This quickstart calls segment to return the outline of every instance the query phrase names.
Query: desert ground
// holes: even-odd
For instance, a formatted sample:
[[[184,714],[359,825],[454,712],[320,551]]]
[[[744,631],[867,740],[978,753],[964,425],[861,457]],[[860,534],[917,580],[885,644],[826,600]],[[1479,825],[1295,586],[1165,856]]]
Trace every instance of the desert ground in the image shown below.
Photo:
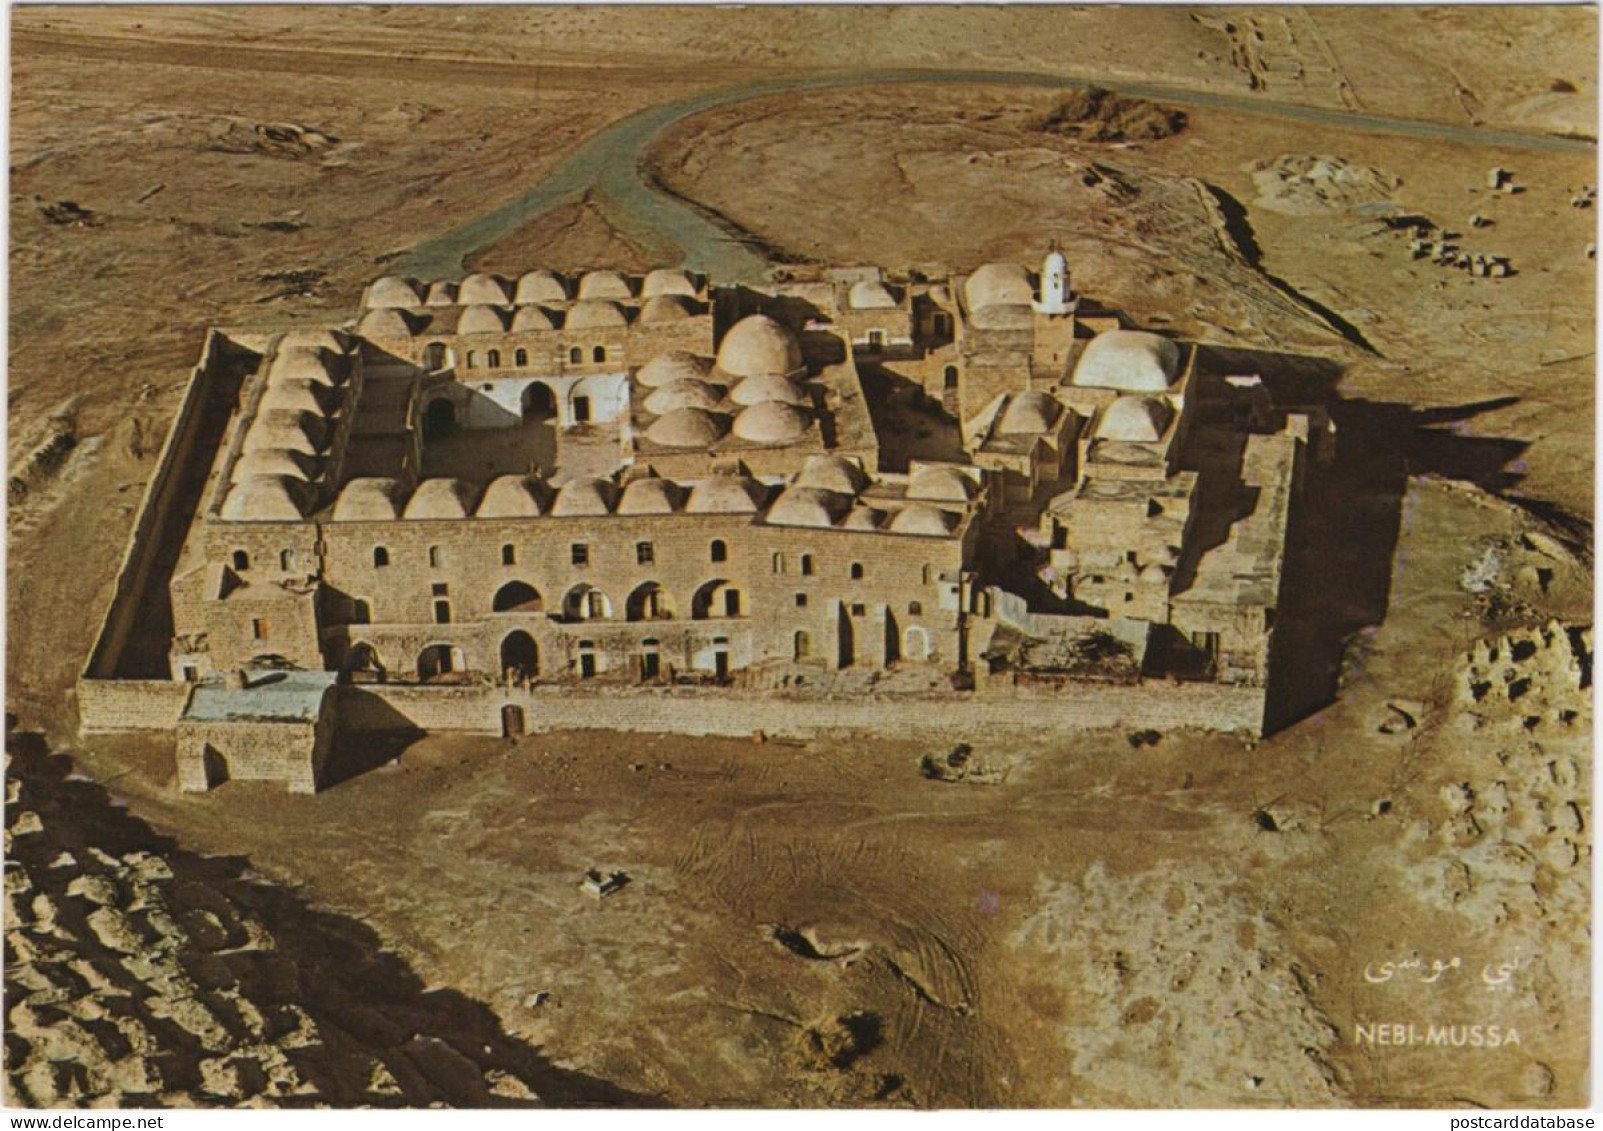
[[[19,1104],[554,1104],[1002,1106],[1577,1105],[1588,1100],[1591,676],[1595,206],[1575,207],[1595,180],[1596,26],[1585,9],[842,9],[62,8],[14,9],[8,463],[6,1098]],[[343,781],[313,798],[237,783],[200,798],[176,792],[170,742],[77,737],[70,689],[91,643],[138,500],[204,328],[347,320],[366,281],[535,188],[642,111],[712,92],[845,70],[850,83],[740,98],[676,118],[625,152],[639,179],[781,270],[821,260],[936,271],[1065,244],[1077,288],[1145,323],[1206,344],[1210,362],[1294,385],[1330,404],[1339,453],[1296,526],[1281,620],[1292,644],[1268,738],[1093,733],[1072,744],[981,747],[985,784],[925,779],[920,748],[888,733],[785,743],[579,733],[345,745]],[[463,248],[469,268],[646,266],[694,254],[614,190],[581,191]],[[1140,88],[1104,114],[1036,81],[873,81],[874,70],[957,67]],[[1485,279],[1412,253],[1411,217],[1463,249],[1509,256],[1512,276]],[[1498,1046],[1366,1043],[1365,1026],[1497,1026]],[[623,869],[631,882],[601,902],[577,888],[588,867]],[[1493,165],[1512,173],[1514,192],[1487,188]]]

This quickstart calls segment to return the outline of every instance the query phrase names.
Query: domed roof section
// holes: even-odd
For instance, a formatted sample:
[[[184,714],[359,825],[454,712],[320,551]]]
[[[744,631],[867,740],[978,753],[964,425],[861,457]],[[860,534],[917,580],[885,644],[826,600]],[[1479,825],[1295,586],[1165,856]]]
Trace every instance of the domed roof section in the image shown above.
[[[848,495],[855,495],[868,485],[869,477],[857,463],[837,455],[816,455],[808,458],[802,470],[795,478],[795,485],[821,489]]]
[[[269,369],[270,380],[289,379],[307,379],[326,386],[336,382],[335,365],[328,354],[318,347],[287,346],[281,345]]]
[[[639,369],[635,376],[638,382],[647,387],[660,387],[678,379],[704,379],[712,367],[710,362],[687,351],[681,350],[671,350],[658,355]]]
[[[926,466],[918,469],[910,478],[907,497],[913,499],[932,501],[965,503],[973,497],[975,485],[971,479],[954,467]]]
[[[452,478],[432,478],[421,481],[405,508],[403,517],[408,520],[421,519],[460,519],[468,517],[473,511],[474,493],[472,488],[461,480]]]
[[[790,378],[770,373],[743,378],[731,390],[730,396],[735,403],[747,406],[773,401],[801,407],[810,407],[810,398]]]
[[[401,310],[384,308],[370,310],[362,316],[357,325],[357,332],[364,337],[375,341],[396,340],[410,338],[414,332],[411,321]]]
[[[583,329],[625,326],[629,322],[622,308],[614,302],[602,300],[586,300],[575,303],[568,311],[565,324],[568,329]]]
[[[1106,388],[1135,393],[1158,393],[1166,391],[1174,379],[1180,361],[1180,349],[1172,340],[1148,332],[1118,329],[1103,332],[1087,343],[1076,365],[1071,382],[1076,386]]]
[[[370,310],[389,308],[411,307],[419,304],[421,298],[415,281],[396,277],[383,277],[370,284],[363,304]]]
[[[1060,416],[1062,408],[1054,398],[1037,390],[1028,390],[1014,396],[1004,412],[998,427],[998,433],[1004,435],[1039,435],[1048,431]]]
[[[644,477],[633,481],[626,486],[618,505],[618,515],[672,514],[678,509],[683,493],[677,485],[667,480],[654,477]]]
[[[315,458],[290,449],[260,448],[240,456],[233,468],[233,480],[238,481],[255,476],[270,475],[285,476],[302,481],[307,481],[315,474],[317,462]]]
[[[456,329],[458,334],[497,334],[505,332],[506,326],[502,312],[493,307],[485,305],[474,305],[466,308],[459,319]]]
[[[601,299],[629,299],[633,294],[629,282],[621,273],[611,270],[595,270],[587,273],[580,278],[577,295],[580,300]]]
[[[705,448],[718,441],[727,431],[727,417],[702,408],[682,407],[666,413],[653,422],[644,435],[650,442],[664,447],[679,448]]]
[[[660,416],[682,408],[714,409],[723,400],[723,389],[696,378],[680,378],[654,389],[645,399],[644,406],[652,414]]]
[[[548,312],[538,305],[526,305],[518,308],[513,316],[511,327],[512,331],[547,331],[556,329],[555,323]]]
[[[1160,564],[1153,562],[1143,567],[1138,576],[1143,583],[1154,584],[1166,582],[1169,578]]]
[[[641,308],[639,320],[642,324],[657,324],[681,321],[689,318],[695,313],[689,300],[679,295],[658,295],[647,300]]]
[[[925,503],[913,503],[896,513],[891,520],[890,529],[892,533],[925,536],[946,536],[950,533],[954,524],[954,518],[946,512]]]
[[[302,483],[287,475],[267,474],[249,476],[235,483],[230,489],[221,509],[221,515],[225,520],[252,522],[281,521],[298,521],[303,518],[300,501]]]
[[[766,519],[769,523],[777,525],[829,528],[833,526],[836,518],[846,510],[850,497],[825,490],[803,486],[793,486],[784,491],[768,511]]]
[[[514,300],[519,304],[564,302],[569,298],[566,286],[562,279],[551,271],[538,269],[524,274],[518,281]]]
[[[600,516],[611,513],[615,489],[609,481],[598,478],[579,478],[570,481],[559,489],[550,512],[555,517]]]
[[[543,483],[527,475],[502,475],[491,482],[479,504],[476,513],[479,518],[501,518],[534,517],[543,514],[546,493]]]
[[[847,514],[841,524],[841,529],[861,531],[878,531],[883,524],[884,512],[876,508],[864,505],[859,505],[852,508]]]
[[[284,410],[267,410],[260,413],[247,431],[242,450],[248,452],[266,448],[275,448],[296,451],[306,455],[316,455],[321,448],[325,434],[324,422],[321,417],[310,413]]]
[[[694,298],[697,293],[696,285],[683,270],[660,268],[651,271],[645,276],[641,290],[641,295],[646,298],[669,295],[679,295]]]
[[[976,328],[984,330],[1017,330],[1028,329],[1033,326],[1034,311],[1030,306],[1021,304],[993,304],[973,311],[970,321]]]
[[[456,305],[458,300],[458,285],[452,281],[438,281],[429,286],[425,305],[431,306],[449,306]]]
[[[332,516],[334,521],[361,521],[392,520],[400,517],[405,491],[396,479],[377,477],[363,477],[350,480],[341,491],[335,503]]]
[[[964,293],[969,311],[975,311],[992,306],[1030,306],[1035,297],[1028,273],[1022,265],[1011,262],[990,262],[979,267],[965,282]]]
[[[1155,442],[1161,439],[1173,416],[1172,409],[1164,402],[1156,399],[1130,395],[1120,397],[1105,410],[1096,430],[1096,438],[1106,440],[1132,442]]]
[[[742,377],[763,374],[791,374],[802,366],[800,347],[794,334],[767,315],[753,314],[737,322],[724,336],[717,352],[717,366],[729,374]]]
[[[736,476],[715,476],[699,481],[693,487],[685,509],[689,514],[755,514],[758,510],[761,499],[765,497],[766,491],[752,479]]]
[[[322,383],[305,377],[274,377],[269,380],[260,402],[261,410],[287,410],[293,412],[303,411],[327,416],[327,409],[318,396],[318,390],[328,387]]]
[[[848,300],[850,307],[854,309],[873,309],[896,308],[899,304],[888,288],[879,280],[864,279],[856,283],[850,288]]]
[[[327,328],[304,327],[285,332],[278,343],[280,352],[292,349],[321,349],[333,354],[342,354],[348,352],[349,344],[343,333]]]
[[[484,273],[475,273],[462,280],[458,294],[458,301],[463,305],[487,304],[492,305],[504,305],[510,300],[510,293],[506,282],[496,275]]]
[[[735,418],[733,430],[737,437],[748,442],[767,445],[788,444],[800,439],[807,431],[810,421],[809,415],[797,407],[775,401],[767,401],[743,409]]]

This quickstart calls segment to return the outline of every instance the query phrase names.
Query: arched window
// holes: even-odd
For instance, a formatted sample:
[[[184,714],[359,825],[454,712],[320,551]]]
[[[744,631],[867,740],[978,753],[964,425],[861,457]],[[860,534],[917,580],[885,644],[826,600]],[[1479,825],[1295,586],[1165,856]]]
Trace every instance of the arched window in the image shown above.
[[[800,564],[800,571],[803,576],[811,576],[814,571],[814,562],[813,555],[809,553],[801,555]]]
[[[286,549],[281,551],[280,560],[280,567],[283,572],[291,572],[295,570],[296,566],[296,555],[294,549]]]
[[[430,546],[428,552],[429,565],[433,568],[439,568],[443,566],[444,560],[444,553],[442,547],[438,546]]]
[[[486,361],[487,367],[492,368],[499,368],[501,364],[501,356],[499,350],[493,349],[487,350]]]
[[[509,543],[502,546],[501,551],[501,561],[503,565],[515,565],[517,560],[516,549],[515,545]]]
[[[930,563],[926,563],[922,566],[921,573],[921,583],[927,586],[931,584],[933,572],[932,567]]]
[[[236,549],[232,555],[232,565],[234,570],[239,571],[247,571],[250,567],[250,561],[249,554],[243,549]]]
[[[495,594],[492,601],[492,611],[500,612],[540,613],[543,607],[541,595],[533,586],[521,581],[511,581],[501,587]]]
[[[949,392],[957,390],[959,378],[958,369],[955,365],[947,365],[944,370],[944,389]]]
[[[850,566],[850,577],[854,580],[860,580],[864,578],[865,574],[864,564],[855,562]]]
[[[794,635],[794,660],[799,661],[808,659],[811,655],[811,643],[810,634],[804,630],[798,630]]]
[[[465,356],[465,367],[471,369],[476,367],[476,351],[468,350]]]
[[[515,351],[514,357],[515,365],[520,368],[528,366],[528,353],[526,349],[520,348]]]
[[[592,357],[594,362],[599,363],[606,361],[607,357],[606,346],[598,345],[593,348]]]
[[[578,364],[582,362],[583,353],[580,347],[572,347],[569,351],[569,360],[570,364]]]
[[[389,554],[387,548],[383,546],[376,546],[373,550],[373,564],[375,568],[379,568],[388,566],[390,562]]]
[[[727,547],[725,542],[721,540],[713,540],[710,545],[710,561],[716,563],[727,561]]]
[[[777,552],[772,556],[773,572],[776,574],[784,574],[786,571],[786,564],[785,555],[781,552]]]
[[[372,618],[370,601],[359,598],[354,600],[352,615],[352,624],[370,624]]]

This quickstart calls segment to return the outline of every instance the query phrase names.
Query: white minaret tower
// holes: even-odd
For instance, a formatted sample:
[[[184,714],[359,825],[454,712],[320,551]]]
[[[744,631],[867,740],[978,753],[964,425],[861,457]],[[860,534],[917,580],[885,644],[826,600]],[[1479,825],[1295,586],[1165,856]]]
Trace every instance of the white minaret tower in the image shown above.
[[[1049,252],[1043,261],[1040,276],[1040,291],[1038,300],[1034,305],[1035,311],[1048,315],[1059,315],[1068,313],[1068,267],[1066,259],[1059,249],[1056,240],[1052,240]]]

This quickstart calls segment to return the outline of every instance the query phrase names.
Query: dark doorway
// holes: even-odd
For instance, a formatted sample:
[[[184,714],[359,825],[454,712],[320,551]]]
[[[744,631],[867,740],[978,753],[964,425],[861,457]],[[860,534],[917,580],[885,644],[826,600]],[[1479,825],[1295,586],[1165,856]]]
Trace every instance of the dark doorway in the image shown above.
[[[440,397],[429,403],[425,412],[423,433],[426,440],[438,439],[450,434],[456,426],[456,409],[449,399]]]
[[[580,674],[582,678],[593,678],[597,673],[596,659],[593,653],[585,652],[580,655]]]
[[[502,736],[508,738],[517,738],[525,734],[525,718],[523,708],[516,705],[507,705],[502,708],[501,716],[502,724]]]
[[[543,421],[553,419],[556,414],[556,402],[550,386],[537,382],[527,387],[522,395],[522,417],[525,422]]]
[[[577,424],[589,423],[591,417],[591,411],[590,398],[586,396],[576,396],[573,400],[573,421]]]
[[[520,630],[509,634],[503,641],[500,648],[500,663],[502,673],[516,680],[530,679],[538,674],[538,650],[535,640],[527,633]]]
[[[641,678],[646,681],[659,679],[661,673],[660,654],[655,649],[643,653],[641,657]]]
[[[726,682],[729,677],[729,660],[728,651],[719,648],[714,654],[714,666],[715,678],[720,682]]]
[[[493,597],[492,612],[514,612],[536,614],[542,612],[543,602],[540,593],[532,586],[522,581],[511,581],[501,587]]]
[[[838,624],[838,650],[837,661],[838,667],[843,669],[852,666],[854,659],[854,628],[847,607],[843,604],[839,607]]]

